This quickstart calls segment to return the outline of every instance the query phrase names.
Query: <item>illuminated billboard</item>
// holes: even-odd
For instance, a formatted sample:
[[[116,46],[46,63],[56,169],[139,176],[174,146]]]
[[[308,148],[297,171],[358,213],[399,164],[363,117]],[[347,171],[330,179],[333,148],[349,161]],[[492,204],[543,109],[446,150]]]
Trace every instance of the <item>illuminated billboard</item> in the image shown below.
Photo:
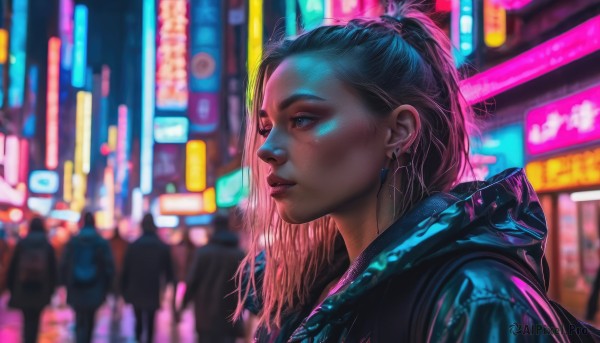
[[[189,125],[189,120],[185,117],[156,117],[154,121],[154,138],[157,143],[185,143],[188,141]]]
[[[75,5],[74,20],[74,42],[72,74],[71,82],[73,87],[82,88],[85,86],[87,62],[87,46],[88,24],[88,8],[82,4]]]
[[[225,175],[217,179],[216,184],[216,196],[217,206],[222,208],[236,206],[242,199],[247,198],[249,191],[249,168],[242,169],[239,169],[231,173]]]
[[[159,206],[161,215],[195,215],[208,214],[216,212],[215,188],[210,188],[201,193],[186,193],[164,194],[159,197]]]
[[[532,185],[537,192],[555,191],[562,190],[583,188],[593,186],[600,186],[600,147],[593,150],[569,154],[538,161],[531,162],[526,165],[526,173]]]
[[[36,170],[32,171],[29,177],[29,188],[31,192],[41,194],[54,194],[58,191],[59,187],[59,176],[56,171],[44,170]]]
[[[205,142],[201,140],[194,140],[188,142],[186,146],[186,186],[189,191],[203,191],[206,187],[206,179],[207,175],[206,170],[206,160],[207,156],[206,151],[207,151]]]
[[[142,37],[142,104],[141,102],[142,114],[140,152],[140,189],[144,195],[152,192],[152,181],[153,147],[154,143],[153,136],[153,124],[155,109],[154,95],[155,87],[155,75],[156,45],[155,41],[156,37],[156,15],[155,0],[143,0]]]
[[[185,110],[188,103],[187,47],[188,45],[188,18],[187,13],[188,7],[187,0],[159,0],[158,11],[158,28],[156,58],[157,69],[156,74],[156,107],[160,110]]]
[[[476,179],[480,180],[484,180],[503,171],[508,168],[518,167],[520,168],[524,166],[524,149],[523,128],[521,124],[513,124],[483,133],[481,136],[474,136],[471,140],[471,162],[474,168]]]
[[[220,112],[219,107],[219,93],[221,89],[222,61],[222,9],[223,3],[219,0],[190,0],[190,57],[189,68],[190,72],[189,79],[189,101],[188,114],[190,121],[190,132],[205,133],[213,132],[218,126]]]
[[[552,151],[598,140],[600,139],[600,84],[588,89],[530,110],[526,115],[526,121],[527,151],[529,155],[534,155]]]
[[[46,109],[47,113],[46,122],[46,168],[55,170],[58,166],[59,144],[59,84],[60,62],[60,58],[61,40],[55,37],[49,39],[48,47],[47,90],[46,102],[47,104]]]

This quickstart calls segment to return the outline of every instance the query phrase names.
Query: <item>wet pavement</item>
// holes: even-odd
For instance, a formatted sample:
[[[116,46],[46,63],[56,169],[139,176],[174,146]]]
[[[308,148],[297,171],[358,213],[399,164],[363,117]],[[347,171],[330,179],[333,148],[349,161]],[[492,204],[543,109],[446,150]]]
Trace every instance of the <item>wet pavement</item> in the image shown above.
[[[134,327],[135,321],[132,307],[128,305],[122,306],[121,318],[112,315],[112,298],[99,309],[96,318],[96,322],[93,339],[93,343],[116,343],[135,342]],[[60,292],[55,298],[52,305],[47,307],[43,312],[38,343],[53,343],[57,342],[64,343],[74,342],[74,313],[68,306],[64,305],[64,293]],[[174,324],[172,318],[170,302],[170,295],[166,292],[162,308],[157,312],[155,330],[155,342],[166,342],[189,343],[195,342],[195,335],[193,311],[189,308],[183,313],[180,323]],[[0,343],[17,343],[21,342],[22,321],[20,312],[7,308],[8,297],[5,293],[0,299]]]

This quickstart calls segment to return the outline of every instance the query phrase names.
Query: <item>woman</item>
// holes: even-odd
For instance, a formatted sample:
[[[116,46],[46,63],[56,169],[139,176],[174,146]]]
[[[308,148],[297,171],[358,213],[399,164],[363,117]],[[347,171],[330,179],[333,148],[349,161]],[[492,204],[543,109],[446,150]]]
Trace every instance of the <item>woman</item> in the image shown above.
[[[254,241],[238,272],[241,296],[236,315],[240,316],[245,307],[257,315],[259,328],[256,335],[258,342],[287,342],[520,341],[524,339],[568,341],[566,335],[522,336],[523,328],[535,325],[557,329],[562,323],[544,293],[548,278],[543,257],[546,231],[541,207],[522,170],[509,170],[485,182],[457,183],[468,167],[469,109],[461,93],[447,38],[427,16],[406,5],[390,5],[389,14],[376,19],[354,19],[344,25],[324,26],[278,43],[266,53],[256,75],[246,140],[245,161],[252,171],[251,193],[245,219]],[[473,252],[482,252],[484,257],[466,259],[462,256],[474,257]],[[488,258],[496,251],[499,259]]]
[[[57,266],[54,249],[47,239],[43,221],[39,218],[33,218],[30,223],[29,231],[26,237],[17,243],[13,257],[9,266],[7,281],[11,295],[8,306],[19,309],[23,312],[23,343],[33,343],[37,341],[42,310],[49,304],[57,283]]]

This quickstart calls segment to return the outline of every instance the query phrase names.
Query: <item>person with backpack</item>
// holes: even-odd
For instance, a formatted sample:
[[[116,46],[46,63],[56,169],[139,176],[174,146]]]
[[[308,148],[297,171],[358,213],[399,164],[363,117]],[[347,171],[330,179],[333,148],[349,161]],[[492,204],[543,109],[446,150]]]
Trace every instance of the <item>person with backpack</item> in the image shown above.
[[[54,249],[48,241],[42,219],[36,217],[31,220],[27,236],[18,242],[8,269],[7,283],[10,294],[9,306],[21,310],[23,314],[23,343],[36,343],[38,335],[41,315],[43,308],[49,304],[57,283],[56,262]]]
[[[161,241],[157,234],[157,230],[152,214],[146,214],[142,220],[143,235],[129,245],[126,251],[123,267],[123,273],[121,277],[123,295],[126,302],[133,305],[136,320],[135,327],[136,340],[141,343],[144,333],[146,337],[145,342],[152,342],[154,333],[154,323],[156,311],[160,308],[161,290],[164,285],[172,283],[175,289],[172,260],[170,250],[167,244]]]
[[[76,324],[76,343],[91,343],[96,312],[105,300],[107,294],[110,289],[114,273],[114,262],[108,242],[97,233],[95,226],[95,221],[92,213],[84,213],[84,225],[78,234],[70,239],[65,248],[61,265],[61,272],[67,291],[67,303],[75,310]]]

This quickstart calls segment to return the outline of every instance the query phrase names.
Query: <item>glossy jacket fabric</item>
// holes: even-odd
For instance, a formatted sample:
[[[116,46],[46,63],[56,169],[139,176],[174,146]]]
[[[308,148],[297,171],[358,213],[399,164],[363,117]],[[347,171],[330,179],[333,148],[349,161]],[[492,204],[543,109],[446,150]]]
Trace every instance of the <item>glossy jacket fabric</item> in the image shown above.
[[[567,334],[528,334],[522,330],[538,327],[550,330],[560,328],[560,321],[544,295],[549,279],[546,263],[543,256],[547,231],[544,216],[536,195],[521,169],[510,169],[484,182],[473,182],[461,184],[448,193],[438,193],[427,198],[380,235],[351,265],[328,268],[334,274],[343,275],[324,300],[318,305],[292,311],[279,331],[269,333],[262,327],[257,331],[256,342],[415,342],[419,341],[444,342],[473,342],[570,341]],[[428,286],[439,279],[439,272],[429,276],[430,267],[442,260],[452,260],[475,251],[494,251],[516,260],[531,272],[525,275],[507,265],[492,260],[480,259],[467,262],[449,274],[436,294],[428,294]],[[255,313],[260,309],[260,298],[248,299],[247,308]],[[264,264],[264,257],[258,256],[259,273]],[[322,287],[313,293],[320,294]]]

